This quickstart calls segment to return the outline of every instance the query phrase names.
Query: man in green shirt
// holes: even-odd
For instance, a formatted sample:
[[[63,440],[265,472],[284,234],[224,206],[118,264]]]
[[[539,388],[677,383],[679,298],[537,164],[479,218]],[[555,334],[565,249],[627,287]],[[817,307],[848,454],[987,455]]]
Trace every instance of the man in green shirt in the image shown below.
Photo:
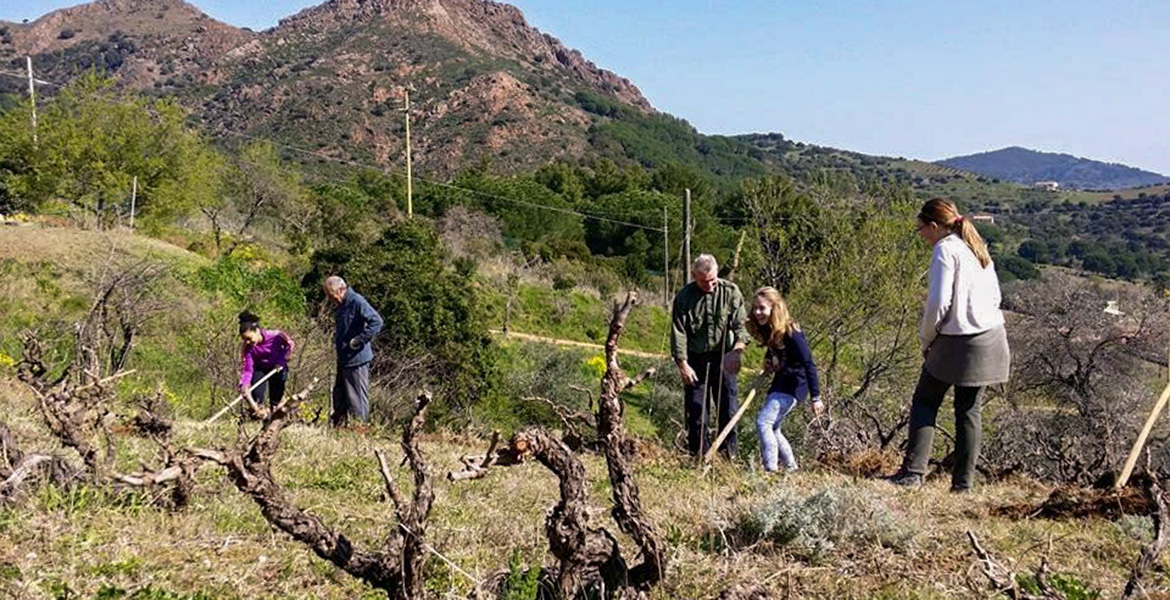
[[[714,257],[703,253],[694,262],[692,270],[693,281],[682,288],[673,300],[671,350],[684,386],[685,411],[688,434],[688,449],[691,454],[702,456],[710,445],[708,409],[713,404],[717,407],[719,428],[723,429],[737,409],[737,392],[736,377],[741,367],[742,353],[748,338],[744,326],[746,314],[743,297],[736,284],[718,278],[718,266]],[[737,436],[733,430],[719,450],[727,456],[732,458],[737,450]]]

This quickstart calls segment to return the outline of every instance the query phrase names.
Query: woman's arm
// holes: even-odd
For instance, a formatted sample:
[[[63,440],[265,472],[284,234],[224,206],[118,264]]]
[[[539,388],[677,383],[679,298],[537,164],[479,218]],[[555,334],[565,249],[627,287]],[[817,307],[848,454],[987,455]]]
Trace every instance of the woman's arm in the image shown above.
[[[949,312],[953,299],[953,292],[955,275],[954,258],[945,248],[942,241],[935,248],[929,270],[928,294],[921,323],[920,338],[922,350],[927,350],[937,336],[939,327]]]
[[[250,348],[245,345],[241,345],[241,363],[239,387],[241,391],[247,390],[251,382],[254,370],[254,360]]]
[[[790,336],[796,350],[800,356],[808,384],[810,396],[815,399],[820,397],[820,388],[818,372],[810,348],[804,335],[800,330],[796,330]]]

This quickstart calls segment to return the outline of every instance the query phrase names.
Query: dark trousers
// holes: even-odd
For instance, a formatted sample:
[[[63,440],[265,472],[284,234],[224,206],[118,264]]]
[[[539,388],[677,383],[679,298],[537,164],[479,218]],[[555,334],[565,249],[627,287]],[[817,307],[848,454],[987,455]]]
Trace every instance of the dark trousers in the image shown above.
[[[688,363],[697,375],[698,381],[695,386],[684,386],[685,408],[688,448],[691,455],[701,455],[706,453],[711,443],[709,428],[712,407],[716,408],[718,417],[719,431],[723,429],[737,410],[737,382],[735,376],[724,373],[722,367],[722,355],[718,352],[688,355]],[[737,453],[737,433],[733,430],[719,448],[725,456],[732,457]]]
[[[288,369],[281,369],[281,371],[268,379],[252,390],[252,398],[258,406],[262,406],[267,396],[271,407],[275,407],[281,402],[285,393],[288,373]],[[271,369],[263,370],[257,368],[253,373],[250,385],[254,385],[271,371]]]
[[[334,426],[340,426],[346,424],[350,415],[354,416],[360,421],[367,421],[368,414],[369,363],[355,367],[348,368],[338,365],[332,396],[333,412],[331,419]]]
[[[923,368],[913,397],[909,427],[908,445],[903,465],[903,471],[925,476],[930,457],[937,414],[946,393],[951,385],[935,378]],[[982,439],[981,406],[984,387],[955,386],[954,401],[955,423],[955,441],[954,466],[952,472],[952,487],[963,489],[970,488],[979,454]]]

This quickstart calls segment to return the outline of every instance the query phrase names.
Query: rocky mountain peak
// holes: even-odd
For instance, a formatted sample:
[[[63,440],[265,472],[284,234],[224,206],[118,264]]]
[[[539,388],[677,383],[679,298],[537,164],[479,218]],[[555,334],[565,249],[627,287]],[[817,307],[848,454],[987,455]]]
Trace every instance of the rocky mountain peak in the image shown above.
[[[514,6],[490,0],[331,0],[307,9],[280,21],[277,27],[266,33],[277,36],[294,35],[313,37],[322,36],[341,28],[373,23],[383,23],[437,35],[465,49],[528,64],[539,70],[559,72],[602,92],[614,95],[626,103],[643,110],[652,110],[650,103],[629,80],[601,68],[584,58],[580,52],[566,47],[553,36],[543,33],[528,24],[522,12]]]

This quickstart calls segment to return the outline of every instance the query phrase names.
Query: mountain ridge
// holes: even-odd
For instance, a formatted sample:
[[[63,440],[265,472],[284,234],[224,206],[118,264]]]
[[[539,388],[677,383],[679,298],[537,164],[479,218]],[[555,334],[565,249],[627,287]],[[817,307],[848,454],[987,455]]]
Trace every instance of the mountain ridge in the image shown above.
[[[1119,163],[1099,161],[1063,153],[1038,151],[1018,146],[1009,146],[995,150],[940,160],[935,163],[970,172],[1024,184],[1053,181],[1064,187],[1092,190],[1114,190],[1153,185],[1170,182],[1170,177]]]
[[[325,154],[395,166],[403,143],[401,109],[406,91],[410,90],[415,118],[417,167],[443,176],[487,157],[506,170],[524,170],[561,158],[579,158],[587,152],[589,129],[599,117],[583,110],[577,98],[584,93],[608,98],[636,114],[658,114],[630,80],[596,66],[577,51],[529,25],[518,8],[488,0],[331,0],[286,17],[262,33],[221,23],[183,0],[100,0],[46,14],[29,24],[0,24],[0,65],[18,72],[24,69],[24,55],[31,55],[39,78],[64,83],[93,68],[108,72],[129,89],[178,98],[211,134],[234,133],[267,136],[314,148]],[[0,82],[0,92],[20,93],[21,81]]]

